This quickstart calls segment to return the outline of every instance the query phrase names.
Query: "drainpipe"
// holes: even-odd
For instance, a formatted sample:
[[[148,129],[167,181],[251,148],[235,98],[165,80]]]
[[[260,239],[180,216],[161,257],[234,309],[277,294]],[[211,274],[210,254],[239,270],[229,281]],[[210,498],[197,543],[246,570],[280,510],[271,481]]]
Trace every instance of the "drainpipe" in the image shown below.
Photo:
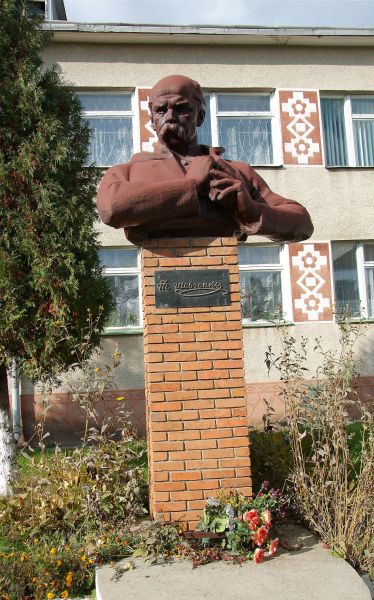
[[[21,413],[20,390],[20,381],[18,364],[16,358],[12,358],[12,363],[10,375],[11,375],[11,407],[12,421],[13,435],[17,443],[22,433],[21,422]]]

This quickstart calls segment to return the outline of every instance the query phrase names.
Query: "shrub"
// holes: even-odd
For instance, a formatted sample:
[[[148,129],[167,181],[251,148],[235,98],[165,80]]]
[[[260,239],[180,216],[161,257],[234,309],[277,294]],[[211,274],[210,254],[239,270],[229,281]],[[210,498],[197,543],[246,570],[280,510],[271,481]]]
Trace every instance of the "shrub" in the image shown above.
[[[80,361],[74,366],[75,380],[79,385],[74,397],[86,410],[86,426],[81,447],[71,450],[63,450],[58,447],[46,449],[48,434],[43,431],[43,418],[37,428],[36,436],[39,441],[37,452],[31,447],[22,452],[18,479],[13,486],[13,495],[0,498],[0,597],[9,600],[42,600],[89,592],[93,586],[95,565],[131,554],[133,550],[130,528],[135,519],[145,514],[147,497],[143,466],[145,451],[144,444],[134,440],[134,435],[126,414],[120,411],[107,419],[99,420],[97,405],[104,403],[106,390],[111,389],[115,369],[119,364],[119,354],[115,353],[110,364],[98,366],[88,360],[89,341],[83,339],[79,351]]]
[[[283,353],[280,357],[272,358],[272,364],[278,368],[283,382],[283,394],[288,410],[288,420],[293,463],[290,479],[295,507],[303,520],[315,531],[334,553],[348,560],[354,567],[366,570],[373,569],[374,551],[374,506],[372,497],[374,486],[374,416],[359,403],[351,382],[357,375],[353,351],[354,344],[360,333],[360,327],[343,318],[340,322],[340,350],[338,354],[323,349],[318,339],[314,348],[321,354],[321,365],[312,383],[306,381],[307,365],[307,341],[303,339],[300,347],[281,327]],[[358,422],[352,426],[350,414],[359,414]],[[351,439],[354,434],[355,444]]]

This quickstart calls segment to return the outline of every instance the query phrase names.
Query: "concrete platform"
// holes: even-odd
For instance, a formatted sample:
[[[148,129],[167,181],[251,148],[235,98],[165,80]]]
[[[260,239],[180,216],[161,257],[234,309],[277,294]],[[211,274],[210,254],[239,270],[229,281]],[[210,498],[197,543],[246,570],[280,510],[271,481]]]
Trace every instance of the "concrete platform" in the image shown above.
[[[136,568],[123,574],[120,579],[115,580],[115,566],[104,566],[97,570],[96,592],[98,600],[268,600],[275,598],[279,600],[371,600],[370,591],[356,571],[343,560],[332,557],[308,531],[295,525],[288,526],[282,536],[282,540],[287,542],[288,547],[300,543],[301,549],[288,551],[281,550],[272,558],[267,559],[259,565],[249,562],[239,566],[222,562],[201,566],[193,570],[191,562],[184,560],[177,560],[170,564],[147,565],[142,559],[134,559]]]

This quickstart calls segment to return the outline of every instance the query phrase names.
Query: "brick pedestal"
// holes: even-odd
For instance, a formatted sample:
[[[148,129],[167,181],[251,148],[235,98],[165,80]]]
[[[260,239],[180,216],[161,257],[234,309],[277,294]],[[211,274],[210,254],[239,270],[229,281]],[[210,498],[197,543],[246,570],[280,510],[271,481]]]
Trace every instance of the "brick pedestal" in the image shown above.
[[[151,514],[172,521],[180,520],[186,522],[190,528],[194,528],[201,515],[207,497],[216,495],[220,488],[236,488],[246,495],[251,495],[251,487],[247,411],[243,365],[243,349],[238,267],[237,244],[235,238],[154,240],[144,243],[142,251],[142,267],[146,390]],[[226,268],[230,270],[231,306],[188,308],[155,308],[154,272],[158,270]]]

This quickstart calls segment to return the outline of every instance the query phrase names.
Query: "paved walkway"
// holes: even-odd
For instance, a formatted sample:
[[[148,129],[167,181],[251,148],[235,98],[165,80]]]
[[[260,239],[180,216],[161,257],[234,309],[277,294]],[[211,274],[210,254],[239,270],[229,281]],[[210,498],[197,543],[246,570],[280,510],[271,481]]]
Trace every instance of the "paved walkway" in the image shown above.
[[[289,526],[281,538],[290,544],[301,543],[302,547],[297,551],[280,551],[273,559],[268,559],[259,565],[250,562],[240,566],[220,562],[199,567],[193,570],[190,561],[178,560],[170,564],[147,565],[142,559],[135,559],[136,569],[124,573],[118,582],[114,579],[115,567],[107,566],[98,569],[96,591],[98,600],[125,600],[135,598],[139,600],[337,600],[371,600],[370,591],[361,578],[344,560],[335,558],[329,555],[309,532],[297,526]]]

